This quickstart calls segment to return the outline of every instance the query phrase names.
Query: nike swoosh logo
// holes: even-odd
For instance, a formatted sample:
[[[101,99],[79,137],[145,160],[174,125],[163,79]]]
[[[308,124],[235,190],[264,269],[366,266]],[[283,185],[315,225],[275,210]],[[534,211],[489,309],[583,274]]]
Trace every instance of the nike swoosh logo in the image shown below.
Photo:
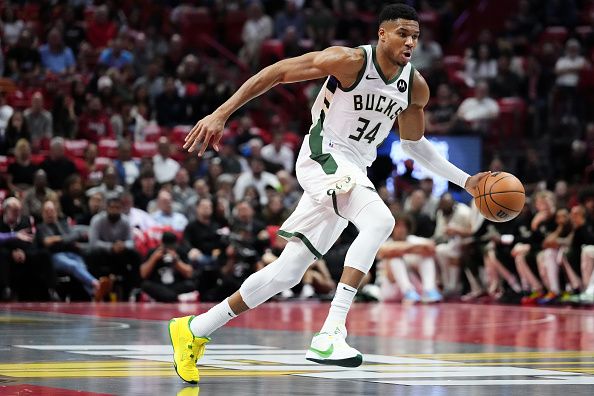
[[[333,343],[327,350],[323,351],[324,350],[319,350],[312,347],[309,348],[309,350],[319,355],[320,357],[325,358],[326,358],[330,357],[333,352],[334,348]]]
[[[356,291],[357,290],[352,290],[347,288],[343,286],[343,289],[350,292],[355,293]]]
[[[379,77],[375,78],[373,78],[368,75],[366,76],[366,80],[375,80],[379,79]]]

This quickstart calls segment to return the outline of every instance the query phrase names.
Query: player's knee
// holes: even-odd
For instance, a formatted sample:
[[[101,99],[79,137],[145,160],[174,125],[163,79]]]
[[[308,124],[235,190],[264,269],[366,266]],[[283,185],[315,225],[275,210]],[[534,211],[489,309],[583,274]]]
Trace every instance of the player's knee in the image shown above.
[[[388,210],[388,214],[380,217],[374,218],[365,231],[365,232],[370,233],[377,236],[378,240],[384,241],[386,239],[391,235],[395,225],[395,219]]]

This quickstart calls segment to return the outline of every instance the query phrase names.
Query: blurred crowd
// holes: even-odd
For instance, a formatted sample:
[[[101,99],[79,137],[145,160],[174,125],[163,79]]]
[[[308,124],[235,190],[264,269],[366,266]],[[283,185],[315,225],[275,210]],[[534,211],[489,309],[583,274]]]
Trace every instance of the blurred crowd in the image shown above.
[[[236,290],[246,277],[274,260],[286,242],[275,233],[299,201],[301,191],[294,175],[294,159],[310,122],[309,108],[319,89],[320,81],[286,85],[247,105],[229,120],[219,154],[209,150],[202,159],[184,152],[180,146],[191,125],[223,103],[250,74],[279,59],[334,45],[358,46],[376,40],[376,17],[384,2],[301,0],[273,1],[155,1],[4,1],[0,6],[0,300],[66,300],[217,301]],[[425,113],[427,135],[469,134],[482,137],[484,169],[514,172],[525,184],[530,202],[514,222],[498,224],[485,221],[474,207],[455,201],[449,193],[436,198],[431,179],[415,180],[412,160],[400,177],[389,157],[378,157],[370,176],[397,219],[394,233],[378,253],[377,264],[359,293],[361,299],[437,302],[445,298],[484,299],[527,304],[594,304],[594,234],[594,172],[594,116],[589,110],[593,102],[594,2],[585,0],[522,0],[497,9],[497,1],[487,1],[480,9],[473,1],[408,1],[419,10],[422,35],[411,60],[427,80],[433,94]],[[342,271],[343,258],[357,231],[351,225],[325,257],[310,268],[299,285],[276,298],[326,298],[331,296]],[[498,9],[488,29],[481,25],[481,10]],[[385,185],[397,186],[394,194]]]

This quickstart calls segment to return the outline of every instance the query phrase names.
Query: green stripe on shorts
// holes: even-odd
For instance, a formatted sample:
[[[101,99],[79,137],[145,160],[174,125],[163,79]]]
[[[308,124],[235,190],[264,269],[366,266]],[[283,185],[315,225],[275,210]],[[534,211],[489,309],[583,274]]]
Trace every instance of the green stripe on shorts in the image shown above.
[[[313,244],[310,242],[306,236],[299,232],[290,232],[282,230],[278,230],[278,235],[282,237],[287,239],[295,237],[300,239],[306,246],[310,251],[312,253],[319,259],[323,258],[322,257],[322,254],[314,248]]]

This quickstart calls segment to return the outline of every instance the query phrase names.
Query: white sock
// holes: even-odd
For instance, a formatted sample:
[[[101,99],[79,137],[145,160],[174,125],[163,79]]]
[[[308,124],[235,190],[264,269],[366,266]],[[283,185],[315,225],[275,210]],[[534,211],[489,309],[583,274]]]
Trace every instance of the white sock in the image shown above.
[[[320,332],[334,332],[335,328],[340,325],[344,326],[346,322],[346,318],[354,297],[356,295],[357,289],[343,283],[338,283],[335,295],[332,301],[328,316]]]
[[[436,274],[435,261],[431,258],[424,258],[419,265],[419,270],[422,281],[423,286],[423,290],[426,292],[437,289],[436,283],[436,279],[435,272]]]
[[[559,266],[555,261],[551,260],[547,260],[545,263],[546,273],[549,281],[551,292],[558,294],[560,293],[559,270]]]
[[[397,284],[399,288],[403,294],[412,289],[413,289],[413,285],[411,284],[406,265],[403,259],[399,258],[394,258],[389,261],[391,269]]]
[[[194,336],[199,337],[209,336],[212,333],[219,328],[225,325],[228,321],[237,316],[230,307],[227,299],[226,299],[206,312],[193,318],[190,323],[190,329]]]

